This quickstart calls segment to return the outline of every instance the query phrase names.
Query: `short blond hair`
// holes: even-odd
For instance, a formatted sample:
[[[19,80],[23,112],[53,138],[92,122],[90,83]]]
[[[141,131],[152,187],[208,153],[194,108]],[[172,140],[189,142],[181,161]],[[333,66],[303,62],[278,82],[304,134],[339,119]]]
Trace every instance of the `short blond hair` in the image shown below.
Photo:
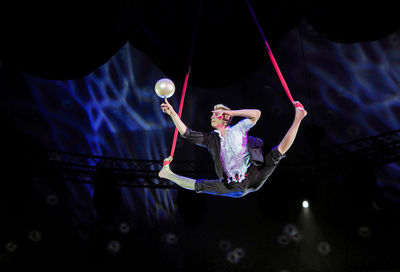
[[[231,111],[232,110],[228,107],[222,104],[217,104],[215,105],[214,106],[214,110],[218,110],[219,109]],[[232,120],[232,116],[230,116],[229,120],[225,120],[227,121],[227,125],[229,125],[230,124]]]

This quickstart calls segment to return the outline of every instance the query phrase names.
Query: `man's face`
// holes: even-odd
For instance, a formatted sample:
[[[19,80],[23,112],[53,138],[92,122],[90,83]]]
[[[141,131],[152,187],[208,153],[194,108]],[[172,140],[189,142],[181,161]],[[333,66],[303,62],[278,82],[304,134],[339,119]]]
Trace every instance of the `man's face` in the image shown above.
[[[222,127],[220,126],[224,126],[224,119],[222,115],[218,117],[216,113],[212,113],[211,118],[211,126],[216,129],[217,128]]]

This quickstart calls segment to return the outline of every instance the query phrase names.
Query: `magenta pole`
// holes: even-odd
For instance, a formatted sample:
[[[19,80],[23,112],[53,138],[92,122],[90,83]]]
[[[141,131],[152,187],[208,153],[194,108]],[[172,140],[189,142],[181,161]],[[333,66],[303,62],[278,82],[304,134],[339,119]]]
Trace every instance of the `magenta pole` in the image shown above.
[[[249,0],[245,0],[249,8],[255,22],[257,26],[266,45],[267,50],[270,58],[283,87],[288,97],[292,104],[294,104],[294,101],[291,94],[289,89],[283,76],[277,63],[268,43],[266,39],[262,29],[249,2]]]
[[[187,86],[190,72],[190,67],[189,65],[189,70],[185,77],[182,93],[180,103],[178,114],[178,115],[180,119],[182,114],[183,108],[184,100]],[[178,129],[176,127],[175,129],[174,136],[171,150],[170,157],[172,157],[173,158],[177,140],[178,133]]]

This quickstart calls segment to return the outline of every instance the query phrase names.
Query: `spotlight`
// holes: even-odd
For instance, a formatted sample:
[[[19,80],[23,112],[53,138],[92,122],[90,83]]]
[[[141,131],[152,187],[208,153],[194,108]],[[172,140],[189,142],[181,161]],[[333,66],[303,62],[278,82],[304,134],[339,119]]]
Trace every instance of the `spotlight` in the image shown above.
[[[128,223],[124,222],[122,222],[119,226],[119,231],[124,234],[126,234],[130,231],[130,227]]]
[[[219,246],[222,250],[226,250],[225,251],[230,249],[231,247],[231,243],[229,241],[225,240],[220,240],[219,245]]]
[[[116,255],[120,250],[121,249],[121,245],[119,241],[115,240],[111,240],[108,245],[107,248],[108,253],[112,255]]]
[[[245,256],[245,252],[243,248],[235,248],[233,251],[234,254],[239,258],[243,258]]]
[[[165,233],[162,238],[166,243],[171,244],[176,244],[178,242],[178,238],[176,234],[172,233]]]
[[[49,194],[48,196],[47,194],[46,201],[49,205],[55,205],[59,203],[59,201],[57,195],[53,194]]]
[[[297,234],[298,232],[297,227],[295,225],[291,224],[286,224],[288,225],[285,225],[283,232],[289,236],[293,236]]]
[[[229,262],[234,264],[238,263],[240,259],[232,252],[229,252],[226,257]]]
[[[5,249],[9,252],[13,253],[16,252],[16,251],[18,248],[17,244],[13,242],[9,242],[5,245]]]
[[[226,257],[229,262],[235,264],[239,262],[245,255],[245,251],[241,248],[236,248],[232,251],[228,252],[228,253]]]
[[[39,242],[41,240],[42,236],[40,232],[36,230],[34,230],[30,232],[28,236],[29,239],[34,242]]]
[[[329,243],[323,241],[318,244],[317,248],[319,252],[320,253],[324,255],[326,255],[330,253],[331,251],[331,247]]]
[[[372,204],[372,205],[375,211],[376,210],[377,211],[381,211],[383,209],[374,201]]]
[[[309,206],[309,202],[306,200],[305,199],[302,203],[303,208],[308,208]]]
[[[365,226],[360,226],[358,229],[358,235],[364,238],[370,237],[371,233],[371,229],[369,227]]]
[[[284,245],[284,246],[289,244],[290,242],[289,238],[285,235],[284,234],[280,235],[277,239],[279,244]]]
[[[298,233],[296,233],[296,234],[291,236],[291,239],[296,242],[299,242],[302,238],[302,234]]]

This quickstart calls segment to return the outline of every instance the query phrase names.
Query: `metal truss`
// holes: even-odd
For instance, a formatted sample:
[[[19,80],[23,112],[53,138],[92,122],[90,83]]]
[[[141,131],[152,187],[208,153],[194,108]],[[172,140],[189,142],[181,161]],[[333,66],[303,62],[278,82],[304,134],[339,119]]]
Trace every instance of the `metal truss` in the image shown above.
[[[162,164],[162,160],[138,160],[86,155],[59,151],[48,151],[48,161],[42,166],[57,169],[64,181],[95,184],[105,170],[112,173],[112,179],[116,186],[125,187],[172,188],[177,188],[178,186],[168,180],[159,178],[157,173],[161,170]],[[283,163],[280,167],[291,171],[282,171],[289,175],[293,174],[293,179],[300,180],[307,180],[320,177],[322,172],[326,175],[336,174],[346,167],[347,161],[356,158],[361,158],[368,161],[370,165],[377,166],[400,161],[400,129],[394,131],[363,139],[343,144],[335,147],[333,152],[322,151],[320,162],[304,162],[291,165]],[[199,177],[210,178],[215,176],[213,167],[209,168],[210,164],[202,161],[174,161],[173,166],[174,172],[191,177]]]
[[[365,167],[378,167],[389,163],[400,162],[400,129],[389,132],[335,146],[328,150],[322,150],[318,161],[311,161],[299,163],[292,165],[283,165],[280,167],[292,170],[284,172],[297,173],[294,179],[303,181],[313,179],[319,178],[322,176],[331,176],[339,174],[345,169],[351,166],[350,162],[353,162],[358,160],[367,163]]]
[[[360,155],[367,160],[371,162],[374,166],[379,166],[394,162],[400,161],[400,129],[368,138],[367,138],[343,144],[339,146],[341,152],[341,156],[356,155],[356,156]]]
[[[139,187],[162,188],[177,188],[177,185],[170,181],[158,177],[158,173],[162,167],[162,160],[142,160],[124,159],[111,157],[95,156],[59,151],[48,151],[48,161],[43,166],[47,167],[51,166],[61,174],[61,178],[65,181],[82,183],[95,184],[101,176],[107,171],[112,173],[112,181],[116,186],[125,187]],[[209,175],[213,173],[213,169],[205,169],[206,164],[200,161],[173,161],[173,172],[189,176]]]

